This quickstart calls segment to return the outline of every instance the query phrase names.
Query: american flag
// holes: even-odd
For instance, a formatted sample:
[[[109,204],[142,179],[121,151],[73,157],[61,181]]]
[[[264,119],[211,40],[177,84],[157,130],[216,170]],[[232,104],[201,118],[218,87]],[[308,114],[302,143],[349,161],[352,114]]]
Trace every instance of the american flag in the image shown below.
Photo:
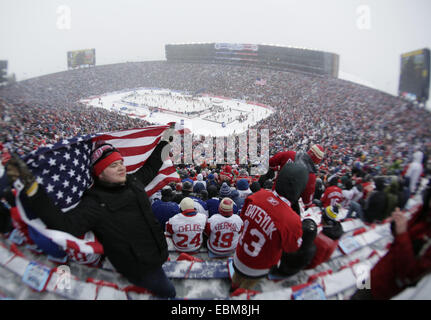
[[[104,141],[111,144],[118,149],[124,158],[124,163],[127,169],[127,173],[132,173],[138,170],[145,162],[159,142],[163,133],[170,126],[152,126],[144,128],[76,137],[60,141],[53,145],[47,145],[30,153],[24,160],[36,178],[37,182],[44,187],[49,197],[54,201],[55,205],[66,211],[77,204],[85,191],[93,182],[90,169],[90,154],[96,141]],[[154,180],[146,188],[148,197],[172,181],[179,181],[179,177],[170,159],[163,164]]]
[[[62,140],[52,145],[46,145],[30,153],[24,160],[36,178],[37,182],[43,187],[54,204],[66,212],[77,205],[86,189],[90,187],[93,182],[90,169],[90,154],[96,142],[101,140],[111,144],[118,149],[122,155],[128,173],[132,173],[138,170],[146,161],[160,141],[164,131],[168,129],[169,125],[162,126],[152,126],[144,128],[82,136]],[[94,241],[94,237],[86,235],[85,239],[78,239],[63,232],[47,229],[40,219],[36,219],[32,213],[24,208],[22,201],[17,196],[17,205],[22,220],[43,235],[67,251],[80,252],[86,254],[103,253],[103,249],[100,244]],[[149,196],[173,181],[181,181],[172,162],[169,158],[164,162],[157,175],[146,187],[146,191]]]

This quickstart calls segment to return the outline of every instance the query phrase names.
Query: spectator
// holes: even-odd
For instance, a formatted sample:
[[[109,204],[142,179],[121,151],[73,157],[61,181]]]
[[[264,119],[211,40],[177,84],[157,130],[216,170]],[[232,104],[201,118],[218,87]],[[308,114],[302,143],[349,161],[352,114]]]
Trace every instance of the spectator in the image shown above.
[[[339,205],[334,205],[336,206],[330,206],[326,207],[323,214],[322,215],[322,233],[328,237],[333,240],[338,240],[343,234],[344,233],[343,228],[341,224],[337,219],[339,212]]]
[[[204,181],[203,176],[203,174],[201,173],[199,173],[196,178],[196,181],[194,181],[194,185],[198,184],[196,183],[201,183],[203,186],[205,190],[207,186],[206,185],[206,181]]]
[[[412,161],[408,166],[407,172],[405,173],[405,177],[410,179],[409,180],[409,185],[410,193],[413,194],[416,192],[419,183],[419,179],[423,172],[423,167],[422,163],[423,159],[423,153],[420,151],[416,151],[413,155],[413,159]]]
[[[244,198],[240,198],[238,190],[235,189],[231,191],[230,199],[231,198],[234,202],[234,203],[237,207],[238,208],[238,212],[240,212],[244,203],[245,199]]]
[[[409,222],[406,215],[397,208],[392,214],[392,231],[394,236],[394,240],[388,251],[371,270],[370,275],[370,288],[359,290],[350,298],[353,300],[368,299],[385,300],[390,299],[409,286],[415,285],[423,276],[431,271],[431,233],[430,188],[429,187],[424,191],[423,201],[423,205],[412,217]]]
[[[207,246],[210,252],[217,256],[229,256],[235,251],[240,234],[243,229],[243,220],[237,215],[233,214],[233,207],[234,203],[232,199],[228,198],[223,198],[220,202],[219,209],[219,213],[213,215],[208,220],[205,228],[205,232],[208,237]]]
[[[166,241],[162,229],[154,217],[147,194],[144,190],[146,185],[155,177],[162,164],[161,152],[168,142],[161,141],[142,167],[132,176],[126,176],[126,171],[121,154],[111,146],[106,144],[99,146],[91,155],[92,172],[96,181],[90,190],[84,194],[78,206],[64,214],[59,208],[55,207],[43,189],[38,184],[24,162],[17,157],[9,161],[8,165],[18,168],[20,180],[24,182],[27,197],[26,204],[49,228],[63,231],[78,237],[91,230],[103,246],[105,254],[116,270],[126,277],[129,281],[137,286],[145,288],[162,297],[172,297],[176,295],[175,288],[165,274],[161,266],[167,260],[168,254]],[[13,181],[18,177],[14,176],[10,179]]]
[[[220,197],[224,198],[225,197],[229,197],[231,193],[231,188],[226,184],[228,183],[224,182],[223,183],[219,191],[219,193]]]
[[[261,189],[261,187],[259,183],[260,182],[254,181],[250,186],[250,190],[251,190],[253,194],[257,192]]]
[[[383,177],[377,177],[375,180],[375,184],[376,188],[375,191],[371,192],[366,200],[364,210],[364,220],[370,223],[376,221],[382,221],[386,218],[386,214],[388,205],[388,198],[384,190],[386,186],[386,179]]]
[[[200,249],[203,242],[203,234],[207,220],[207,216],[196,211],[195,207],[195,202],[190,197],[186,197],[181,201],[180,206],[181,212],[168,220],[166,224],[166,236],[171,237],[176,250],[182,252],[194,252]]]
[[[162,189],[161,194],[161,200],[157,200],[152,204],[152,208],[154,215],[155,215],[164,231],[165,231],[165,226],[167,221],[172,217],[180,212],[180,208],[179,208],[178,204],[172,201],[174,196],[173,192],[170,186],[167,186]]]
[[[329,206],[335,206],[340,203],[343,199],[343,195],[342,190],[338,185],[338,176],[333,176],[328,179],[328,186],[325,191],[321,198],[322,205],[325,209]]]
[[[364,220],[362,208],[358,202],[354,201],[354,198],[359,196],[361,195],[357,190],[356,188],[353,188],[353,184],[351,180],[347,180],[345,184],[345,188],[342,191],[343,201],[342,199],[341,206],[344,208],[348,209],[348,212],[345,218],[346,219],[350,218],[353,214],[354,213],[356,213],[357,217],[362,220]]]
[[[239,179],[236,184],[239,195],[240,198],[244,200],[248,195],[252,194],[252,192],[249,187],[249,181],[248,183],[247,179]]]
[[[309,176],[307,186],[303,192],[305,192],[301,195],[305,208],[311,207],[315,190],[316,176],[317,170],[315,166],[321,162],[324,156],[324,149],[321,145],[315,144],[310,147],[307,153],[291,151],[287,151],[278,153],[269,159],[269,166],[275,170],[280,170],[287,162],[296,161],[301,161],[305,165],[309,172]],[[299,215],[299,206],[294,204],[296,208],[295,210]]]
[[[299,241],[302,235],[302,227],[300,217],[290,208],[291,201],[297,201],[306,185],[308,173],[306,168],[302,164],[292,163],[283,167],[278,177],[274,191],[261,190],[254,194],[247,197],[240,216],[244,222],[244,230],[240,239],[234,255],[233,264],[235,270],[232,280],[232,290],[238,288],[251,289],[262,277],[266,276],[273,265],[277,264],[281,257],[283,251],[287,253],[296,251],[300,248]]]
[[[208,198],[209,198],[206,202],[208,210],[209,216],[210,217],[213,215],[218,213],[218,209],[220,201],[218,194],[218,192],[216,186],[212,185],[211,184],[208,188]]]
[[[391,216],[391,213],[394,212],[395,208],[399,206],[400,202],[399,195],[399,188],[398,181],[397,177],[389,177],[390,181],[389,185],[383,190],[386,194],[387,199],[387,203],[386,210],[384,216],[387,217]]]
[[[177,193],[174,198],[173,201],[177,203],[178,204],[186,197],[195,196],[195,194],[193,194],[193,184],[189,181],[184,181],[182,184],[181,189],[181,193]]]

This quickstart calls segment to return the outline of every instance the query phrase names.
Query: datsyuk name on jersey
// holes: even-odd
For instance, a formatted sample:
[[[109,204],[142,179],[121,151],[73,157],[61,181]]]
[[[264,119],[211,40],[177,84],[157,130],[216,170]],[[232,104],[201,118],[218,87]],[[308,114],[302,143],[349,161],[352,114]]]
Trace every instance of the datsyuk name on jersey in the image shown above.
[[[251,219],[262,228],[262,231],[267,235],[269,239],[272,239],[272,233],[277,230],[274,223],[271,218],[264,210],[259,207],[255,205],[249,205],[246,210],[244,214],[245,216],[250,218]]]

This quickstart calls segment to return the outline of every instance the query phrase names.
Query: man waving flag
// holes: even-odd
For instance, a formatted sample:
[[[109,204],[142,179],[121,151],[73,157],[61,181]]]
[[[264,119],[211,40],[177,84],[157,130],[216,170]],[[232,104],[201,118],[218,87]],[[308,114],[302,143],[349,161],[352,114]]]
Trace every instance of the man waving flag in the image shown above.
[[[120,152],[123,157],[127,173],[133,173],[143,166],[163,137],[172,130],[169,125],[162,125],[143,128],[76,137],[60,141],[55,144],[42,147],[30,153],[24,160],[39,185],[43,187],[46,193],[53,203],[65,213],[78,205],[83,194],[93,183],[90,162],[90,154],[95,147],[102,142],[110,144]],[[20,219],[30,228],[33,234],[38,234],[32,240],[44,251],[48,253],[58,253],[58,246],[79,262],[86,263],[95,260],[87,255],[103,254],[103,248],[94,236],[91,231],[80,239],[61,231],[48,229],[42,221],[34,214],[30,210],[26,210],[25,206],[18,196],[17,205]],[[147,195],[151,195],[172,181],[180,181],[179,177],[171,160],[169,159],[164,161],[157,174],[154,178],[145,188]]]

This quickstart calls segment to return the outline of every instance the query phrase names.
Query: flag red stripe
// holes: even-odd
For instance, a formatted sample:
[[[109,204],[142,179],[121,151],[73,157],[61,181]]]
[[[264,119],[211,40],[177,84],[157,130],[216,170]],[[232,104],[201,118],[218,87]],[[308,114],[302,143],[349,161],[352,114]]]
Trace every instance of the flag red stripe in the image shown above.
[[[155,148],[159,142],[161,138],[159,136],[159,138],[155,140],[152,144],[141,146],[134,146],[128,147],[118,148],[119,151],[123,157],[133,156],[145,154]]]
[[[156,129],[144,130],[123,136],[117,136],[108,134],[104,134],[93,138],[93,141],[105,140],[105,141],[109,140],[122,139],[132,139],[144,137],[149,137],[153,136],[154,137],[162,134],[164,130],[166,130],[167,126],[164,127]]]
[[[179,178],[171,177],[167,177],[161,181],[151,189],[147,191],[147,192],[148,197],[151,197],[154,193],[162,188],[166,185],[171,182],[178,182],[179,180]]]

